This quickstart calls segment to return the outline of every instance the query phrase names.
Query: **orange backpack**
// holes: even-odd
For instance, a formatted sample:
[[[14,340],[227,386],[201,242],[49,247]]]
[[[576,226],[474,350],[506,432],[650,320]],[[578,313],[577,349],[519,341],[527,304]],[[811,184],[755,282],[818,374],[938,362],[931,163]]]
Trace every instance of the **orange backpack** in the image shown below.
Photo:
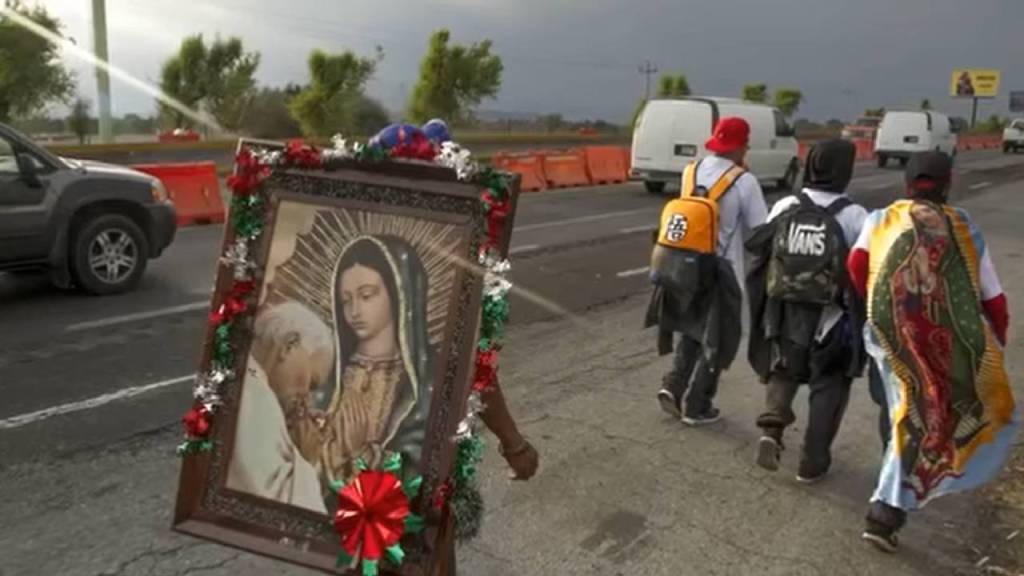
[[[696,181],[699,161],[687,166],[682,177],[682,191],[681,196],[668,202],[662,212],[657,243],[662,246],[695,252],[701,254],[715,254],[718,242],[719,214],[718,202],[747,170],[739,166],[735,166],[726,171],[710,189],[698,187]]]

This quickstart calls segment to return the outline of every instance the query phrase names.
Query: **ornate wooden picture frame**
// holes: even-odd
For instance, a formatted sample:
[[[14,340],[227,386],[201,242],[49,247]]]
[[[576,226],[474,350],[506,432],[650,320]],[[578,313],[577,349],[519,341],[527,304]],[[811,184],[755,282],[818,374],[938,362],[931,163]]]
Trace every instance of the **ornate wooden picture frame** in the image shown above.
[[[406,515],[399,543],[386,542],[387,555],[369,561],[384,574],[435,575],[451,541],[451,520],[444,507],[434,505],[437,494],[450,485],[458,435],[465,422],[479,354],[484,281],[495,258],[507,255],[518,192],[518,177],[491,174],[504,182],[500,231],[495,230],[494,206],[482,200],[481,183],[448,166],[367,156],[367,150],[323,153],[310,148],[252,141],[240,143],[238,164],[232,177],[232,213],[225,231],[194,406],[185,419],[188,439],[179,450],[184,455],[174,519],[175,530],[332,573],[353,573],[375,545],[341,529],[338,497],[344,486],[350,495],[367,491],[366,483],[389,478]],[[411,529],[413,518],[424,527]]]

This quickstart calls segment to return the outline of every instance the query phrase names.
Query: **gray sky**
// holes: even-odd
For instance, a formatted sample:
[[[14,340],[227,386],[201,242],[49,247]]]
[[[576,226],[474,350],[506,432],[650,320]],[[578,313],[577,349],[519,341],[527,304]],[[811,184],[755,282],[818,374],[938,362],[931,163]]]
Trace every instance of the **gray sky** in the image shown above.
[[[696,94],[736,96],[745,82],[766,82],[772,87],[784,85],[801,88],[807,100],[799,115],[823,120],[833,116],[848,118],[868,107],[913,105],[928,97],[936,108],[957,115],[969,116],[970,103],[947,98],[950,72],[957,67],[999,68],[1004,72],[1000,99],[981,103],[980,114],[1008,114],[1007,91],[1024,88],[1024,60],[1020,59],[1024,3],[1020,0],[529,0],[148,0],[107,0],[110,54],[112,63],[143,79],[157,80],[161,63],[188,34],[240,36],[248,48],[262,53],[259,81],[272,85],[306,81],[306,59],[311,48],[371,54],[378,43],[387,55],[367,91],[393,109],[400,109],[414,83],[429,34],[438,27],[449,27],[456,41],[469,42],[491,37],[505,63],[504,84],[498,100],[484,103],[483,109],[514,112],[559,113],[575,118],[627,119],[645,86],[637,66],[648,58],[662,71],[685,71]],[[40,0],[65,23],[65,32],[83,46],[91,46],[91,0]],[[114,81],[114,113],[151,113],[154,107],[152,99]],[[93,74],[69,55],[66,60],[77,71],[82,94],[96,101]]]

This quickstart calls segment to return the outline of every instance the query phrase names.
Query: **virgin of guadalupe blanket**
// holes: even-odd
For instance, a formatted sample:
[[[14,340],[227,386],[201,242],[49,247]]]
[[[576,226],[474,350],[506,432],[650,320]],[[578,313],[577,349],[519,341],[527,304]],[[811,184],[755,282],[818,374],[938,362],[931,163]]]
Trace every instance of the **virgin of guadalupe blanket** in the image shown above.
[[[1004,364],[1003,351],[985,318],[979,294],[979,263],[986,246],[965,212],[951,207],[904,200],[872,215],[867,224],[873,228],[869,247],[868,322],[865,328],[865,342],[884,379],[892,426],[892,440],[887,449],[877,489],[872,499],[906,510],[916,509],[939,496],[976,487],[994,478],[1001,470],[1009,454],[1020,423]]]

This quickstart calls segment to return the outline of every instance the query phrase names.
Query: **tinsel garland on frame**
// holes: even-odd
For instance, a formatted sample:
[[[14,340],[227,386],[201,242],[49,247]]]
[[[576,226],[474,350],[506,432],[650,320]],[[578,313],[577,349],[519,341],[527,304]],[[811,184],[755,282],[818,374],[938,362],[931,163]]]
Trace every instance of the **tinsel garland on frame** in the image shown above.
[[[276,168],[316,169],[329,166],[333,161],[342,160],[371,163],[404,157],[406,151],[399,147],[390,153],[378,147],[349,142],[336,135],[332,147],[320,150],[300,142],[291,142],[282,150],[265,151],[243,148],[237,156],[235,173],[227,181],[232,191],[231,220],[234,237],[220,259],[221,265],[232,269],[231,289],[221,294],[209,319],[214,334],[209,369],[196,377],[193,406],[183,418],[186,438],[177,451],[183,456],[211,450],[213,424],[227,387],[239,384],[232,367],[236,365],[233,343],[236,329],[250,313],[256,286],[254,276],[257,267],[253,252],[263,232],[266,202],[258,192],[259,184]],[[483,442],[479,417],[484,408],[480,395],[496,385],[498,361],[509,311],[508,293],[512,285],[506,278],[511,265],[499,253],[510,205],[508,175],[473,162],[470,152],[448,141],[438,151],[433,163],[453,169],[459,180],[477,185],[482,191],[480,198],[487,217],[485,234],[477,257],[484,276],[480,331],[474,364],[474,376],[466,413],[455,438],[456,456],[452,474],[432,495],[432,503],[439,510],[448,510],[455,519],[456,538],[463,542],[478,535],[483,513],[483,500],[479,492],[477,466],[482,458]]]

